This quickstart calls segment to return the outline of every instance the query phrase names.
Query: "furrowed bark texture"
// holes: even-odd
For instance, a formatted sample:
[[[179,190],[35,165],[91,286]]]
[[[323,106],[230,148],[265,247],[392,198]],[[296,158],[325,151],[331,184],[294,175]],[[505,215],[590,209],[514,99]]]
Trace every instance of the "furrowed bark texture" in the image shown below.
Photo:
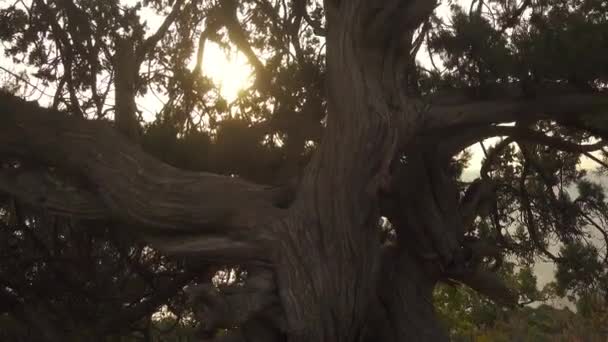
[[[373,331],[367,341],[442,341],[447,339],[444,329],[440,324],[435,314],[432,298],[432,291],[438,279],[437,273],[429,272],[429,265],[409,251],[401,250],[392,246],[386,246],[383,252],[383,266],[378,290],[381,307],[384,312],[384,327],[373,326],[374,329],[383,329],[385,336],[379,335],[379,330]]]
[[[233,177],[181,171],[152,159],[107,124],[68,117],[0,95],[0,157],[15,157],[20,163],[0,168],[0,189],[59,214],[87,219],[119,221],[141,230],[153,245],[170,252],[191,254],[206,261],[223,261],[257,268],[244,288],[217,290],[211,286],[202,286],[193,292],[210,340],[315,342],[440,341],[448,339],[435,318],[431,297],[434,285],[445,276],[444,269],[454,263],[463,244],[464,223],[475,220],[477,204],[460,217],[458,194],[431,156],[439,151],[434,144],[426,145],[413,139],[421,129],[484,123],[486,107],[462,107],[474,114],[472,118],[458,108],[454,111],[421,113],[406,97],[406,77],[412,32],[434,7],[436,1],[392,0],[329,0],[325,2],[327,21],[327,80],[329,115],[322,143],[306,169],[294,199],[287,210],[285,190],[253,184]],[[381,214],[389,217],[397,233],[397,242],[382,246],[377,222]],[[522,106],[508,107],[494,111],[500,121],[512,119],[510,112]],[[389,191],[394,201],[387,210],[378,200]],[[134,113],[135,106],[127,98],[119,111]],[[236,327],[226,336],[216,337],[215,330]],[[394,159],[406,153],[408,162]],[[135,81],[127,76],[125,88]]]
[[[335,1],[326,3],[328,23],[327,50],[329,111],[328,124],[322,145],[308,167],[295,201],[279,228],[282,234],[277,271],[280,294],[287,318],[289,341],[356,341],[369,339],[370,324],[379,325],[391,322],[400,328],[389,340],[402,341],[409,337],[432,338],[440,341],[444,336],[433,321],[433,310],[430,297],[434,282],[421,275],[409,278],[407,273],[423,270],[413,264],[413,259],[383,259],[377,228],[379,216],[377,197],[389,175],[389,167],[399,145],[409,140],[419,119],[418,114],[408,106],[403,85],[407,46],[407,25],[416,13],[408,7],[416,2],[398,1]],[[382,264],[404,264],[403,270]]]
[[[105,122],[91,121],[72,117],[50,110],[46,110],[8,95],[0,95],[0,156],[17,158],[22,163],[17,167],[3,167],[0,171],[0,190],[17,194],[29,204],[46,208],[55,213],[87,219],[102,219],[128,223],[135,229],[145,230],[157,247],[170,251],[190,252],[194,250],[199,254],[222,255],[229,259],[235,254],[250,256],[264,245],[262,241],[271,239],[261,224],[272,219],[280,211],[277,207],[282,200],[282,189],[254,184],[236,178],[201,172],[188,172],[179,170],[158,161],[143,152]],[[58,177],[56,170],[60,170],[63,177]],[[197,240],[194,235],[206,237]]]
[[[437,278],[419,259],[406,252],[407,248],[381,247],[378,225],[380,214],[378,195],[388,187],[391,165],[401,146],[409,142],[421,122],[421,115],[409,104],[404,87],[412,31],[433,8],[434,2],[392,0],[388,1],[326,1],[328,28],[327,38],[328,98],[330,114],[322,143],[306,170],[295,198],[288,210],[278,209],[284,200],[283,191],[232,178],[205,173],[184,172],[163,164],[144,154],[107,124],[71,118],[51,111],[41,113],[39,107],[5,97],[0,98],[0,156],[14,156],[39,167],[30,168],[27,163],[2,169],[0,190],[18,194],[24,200],[62,214],[83,218],[121,221],[142,230],[155,245],[171,252],[191,253],[208,260],[224,259],[235,263],[274,262],[273,277],[276,285],[253,289],[259,300],[247,307],[239,293],[199,292],[204,310],[214,308],[226,314],[217,316],[218,323],[208,329],[241,326],[230,335],[237,341],[249,331],[284,331],[289,342],[329,342],[429,340],[441,340],[444,336],[435,321],[430,295]],[[134,113],[133,103],[126,101],[118,111]],[[70,181],[62,183],[55,167]],[[233,312],[234,308],[252,311],[244,313]],[[133,80],[125,78],[125,87],[130,86]],[[283,314],[286,322],[275,318]]]

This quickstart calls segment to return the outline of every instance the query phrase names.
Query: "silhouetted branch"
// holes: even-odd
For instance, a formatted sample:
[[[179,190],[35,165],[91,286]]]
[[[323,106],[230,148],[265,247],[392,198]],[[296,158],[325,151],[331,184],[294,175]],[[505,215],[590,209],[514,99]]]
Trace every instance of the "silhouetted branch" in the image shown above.
[[[170,13],[166,16],[161,25],[156,32],[146,39],[141,46],[137,48],[136,53],[136,61],[139,63],[136,65],[140,65],[146,54],[151,52],[159,41],[164,37],[170,27],[174,22],[177,18],[181,10],[182,5],[185,3],[185,0],[176,0],[172,8]]]
[[[52,206],[52,210],[91,218],[106,215],[106,219],[115,220],[133,224],[149,233],[160,233],[164,232],[198,234],[213,234],[227,241],[238,242],[239,246],[270,237],[263,233],[261,221],[279,214],[277,207],[285,195],[282,189],[253,184],[236,178],[207,173],[184,172],[162,163],[145,154],[137,147],[132,145],[105,122],[83,120],[37,106],[8,95],[1,95],[0,100],[0,154],[32,160],[40,165],[51,166],[82,180],[80,185],[53,183],[53,178],[35,178],[45,173],[27,173],[16,175],[21,169],[3,170],[2,188],[33,204]]]
[[[497,274],[489,271],[481,270],[474,270],[467,273],[450,275],[449,278],[464,284],[483,295],[501,304],[509,306],[515,306],[517,303],[517,296],[504,282]]]
[[[469,102],[465,101],[451,105],[434,104],[425,115],[425,126],[430,129],[435,129],[443,127],[485,125],[514,122],[522,119],[529,120],[541,120],[546,119],[563,120],[570,119],[595,110],[608,109],[608,96],[600,93],[596,94],[577,94],[557,96],[548,96],[530,100],[516,100]],[[433,103],[440,103],[442,98],[437,98]]]
[[[538,230],[532,209],[529,195],[525,184],[529,169],[528,161],[524,161],[524,165],[520,179],[519,186],[520,201],[522,206],[522,211],[525,218],[527,231],[535,247],[546,256],[554,262],[558,262],[560,258],[553,254],[546,248]]]

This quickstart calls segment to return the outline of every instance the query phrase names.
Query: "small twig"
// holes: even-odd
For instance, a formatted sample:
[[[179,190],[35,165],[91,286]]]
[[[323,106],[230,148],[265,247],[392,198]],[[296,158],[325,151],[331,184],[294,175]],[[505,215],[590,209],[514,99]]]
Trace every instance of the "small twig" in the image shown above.
[[[599,159],[589,152],[583,152],[584,155],[588,158],[600,165],[608,170],[608,164]]]

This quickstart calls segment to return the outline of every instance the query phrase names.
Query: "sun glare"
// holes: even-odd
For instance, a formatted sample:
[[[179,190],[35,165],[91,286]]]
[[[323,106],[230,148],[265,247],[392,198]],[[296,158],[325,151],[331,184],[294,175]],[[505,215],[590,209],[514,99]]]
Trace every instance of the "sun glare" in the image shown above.
[[[241,53],[237,51],[224,51],[216,44],[211,42],[207,42],[204,53],[202,70],[203,74],[211,78],[216,85],[220,88],[220,93],[228,102],[232,102],[237,98],[240,91],[250,86],[251,82],[252,70],[247,61],[246,57]]]
[[[229,51],[225,51],[217,44],[208,40],[205,45],[205,49],[203,59],[202,73],[211,79],[220,89],[220,93],[224,99],[230,103],[237,98],[240,91],[250,86],[252,78],[252,69],[249,65],[247,59],[244,55],[234,48]],[[162,23],[164,17],[156,13],[148,7],[144,7],[141,11],[142,17],[146,18],[146,24],[150,32],[155,32]],[[132,6],[138,1],[135,0],[121,0],[121,4]],[[146,100],[148,107],[157,107],[161,105],[153,100],[150,101]],[[149,112],[146,116],[153,117],[154,108],[150,108]],[[192,68],[196,62],[194,59],[188,67]]]

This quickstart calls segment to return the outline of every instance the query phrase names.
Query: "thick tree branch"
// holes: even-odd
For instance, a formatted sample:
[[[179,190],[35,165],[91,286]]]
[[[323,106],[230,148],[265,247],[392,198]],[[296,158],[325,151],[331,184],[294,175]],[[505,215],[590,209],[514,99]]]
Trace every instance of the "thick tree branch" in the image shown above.
[[[489,126],[481,128],[475,138],[464,143],[463,145],[470,145],[475,142],[493,137],[502,136],[507,136],[512,138],[516,141],[522,141],[528,143],[543,145],[560,151],[576,153],[585,153],[599,150],[608,144],[605,140],[590,144],[579,144],[565,140],[555,136],[549,136],[541,132],[526,128],[517,126]]]
[[[18,194],[19,198],[26,203],[35,206],[45,207],[57,215],[74,216],[86,219],[100,219],[107,218],[109,214],[102,202],[92,193],[83,189],[79,189],[69,184],[64,183],[49,172],[14,169],[2,169],[0,172],[0,191],[12,194]]]
[[[132,145],[106,123],[75,118],[25,102],[9,95],[1,95],[0,100],[0,155],[8,155],[36,161],[40,164],[54,167],[81,180],[84,185],[76,192],[72,189],[49,185],[26,174],[17,184],[10,186],[3,182],[5,190],[14,191],[15,195],[31,201],[45,192],[54,191],[46,205],[55,203],[57,211],[65,210],[65,205],[56,202],[64,198],[71,204],[76,204],[78,212],[72,211],[73,215],[96,216],[107,214],[108,218],[134,224],[152,231],[167,232],[213,233],[222,236],[230,235],[232,239],[252,240],[268,238],[261,230],[250,230],[254,227],[261,228],[261,223],[280,212],[277,206],[281,201],[282,190],[250,183],[236,178],[207,173],[184,172],[159,162]],[[37,183],[42,189],[22,193],[23,188]]]
[[[156,45],[165,35],[170,27],[174,22],[179,14],[182,6],[185,2],[185,0],[176,0],[172,8],[170,13],[166,16],[163,22],[156,32],[149,37],[137,48],[136,53],[136,57],[137,65],[140,65],[144,58],[146,54],[153,50]]]
[[[538,131],[520,126],[476,125],[475,126],[465,127],[458,130],[458,135],[451,138],[446,138],[442,143],[446,154],[453,155],[476,143],[492,137],[507,137],[496,146],[488,156],[482,167],[481,173],[482,177],[487,177],[487,172],[491,166],[495,161],[496,155],[513,142],[523,142],[547,146],[557,150],[568,152],[583,154],[599,150],[608,144],[605,140],[589,144],[580,144],[562,139],[556,136],[550,136]],[[444,136],[454,129],[452,128],[446,128],[436,131],[427,138],[436,139],[439,135]]]
[[[608,109],[608,95],[599,94],[579,94],[560,96],[550,96],[532,100],[492,101],[474,102],[451,105],[434,105],[424,114],[425,122],[425,127],[430,129],[454,126],[462,126],[482,124],[507,123],[524,119],[529,120],[534,119],[538,120],[545,119],[563,120],[586,115],[597,110],[604,110],[604,114]],[[440,98],[435,102],[441,102]]]
[[[323,140],[305,171],[298,193],[290,209],[290,219],[284,223],[286,235],[281,250],[281,258],[277,273],[282,303],[286,309],[290,341],[328,341],[361,339],[359,328],[368,322],[369,293],[376,288],[376,281],[368,276],[377,269],[380,247],[375,224],[378,219],[377,199],[385,185],[390,172],[389,168],[401,142],[411,139],[420,119],[405,96],[404,76],[409,64],[409,54],[414,23],[409,21],[408,7],[417,1],[390,0],[381,3],[364,0],[340,1],[326,0],[325,4],[327,23],[327,67],[326,82],[329,114]],[[402,137],[398,135],[398,127],[405,127]],[[341,291],[345,288],[352,289],[345,293]]]
[[[517,304],[517,297],[511,289],[506,286],[504,282],[500,279],[498,275],[492,272],[484,270],[474,270],[470,272],[456,275],[450,275],[450,279],[457,281],[469,287],[483,295],[499,303],[510,306]]]
[[[455,185],[444,171],[445,165],[434,159],[437,154],[434,149],[422,146],[414,148],[417,152],[408,155],[407,163],[394,166],[391,188],[386,195],[382,197],[382,214],[388,218],[395,227],[401,244],[425,259],[438,261],[444,266],[449,265],[457,252],[464,235],[466,226],[459,211],[458,194]]]
[[[379,279],[378,294],[382,308],[388,316],[388,325],[372,332],[372,336],[381,336],[369,341],[447,341],[446,332],[436,319],[436,315],[432,302],[432,290],[439,277],[438,272],[428,272],[428,267],[410,253],[399,246],[385,245],[382,250],[382,266],[378,275]]]
[[[237,6],[235,0],[231,0],[222,2],[222,8],[224,20],[224,24],[228,31],[230,39],[246,57],[255,70],[257,76],[261,81],[260,85],[264,87],[268,86],[269,81],[269,77],[265,66],[255,53],[249,42],[248,35],[246,31],[239,22],[237,16]]]
[[[166,34],[169,28],[175,21],[180,12],[185,0],[177,0],[173,6],[172,9],[156,32],[146,39],[145,41],[141,42],[131,35],[117,38],[116,45],[116,54],[112,57],[115,71],[115,122],[118,129],[133,141],[137,141],[140,135],[140,125],[137,116],[137,107],[135,100],[139,78],[139,69],[147,54],[151,53],[157,44]]]
[[[489,215],[492,207],[496,202],[496,185],[491,181],[487,179],[476,179],[467,189],[465,195],[460,202],[460,209],[464,227],[469,230],[473,224],[475,219],[479,216],[483,217]]]
[[[137,82],[139,76],[138,74],[141,63],[137,60],[137,54],[134,47],[134,40],[130,38],[121,38],[116,44],[116,51],[114,57],[114,67],[115,75],[114,79],[115,107],[115,122],[116,128],[132,141],[138,141],[141,127],[137,117],[137,106],[135,102]]]
[[[192,74],[196,77],[200,74],[202,70],[203,60],[206,42],[209,38],[216,35],[218,30],[221,26],[215,21],[207,20],[207,25],[204,31],[200,34],[198,43],[198,47],[196,57],[196,63],[193,69]]]

